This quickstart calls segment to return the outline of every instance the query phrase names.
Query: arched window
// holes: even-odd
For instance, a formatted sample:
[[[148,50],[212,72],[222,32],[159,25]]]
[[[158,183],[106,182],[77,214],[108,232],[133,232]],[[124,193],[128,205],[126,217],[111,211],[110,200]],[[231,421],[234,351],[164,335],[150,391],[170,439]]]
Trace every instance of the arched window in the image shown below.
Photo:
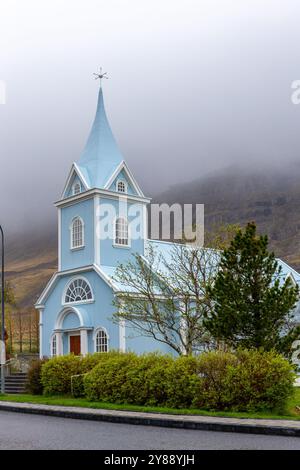
[[[57,338],[55,333],[52,337],[51,344],[51,356],[54,357],[57,355]]]
[[[96,352],[100,353],[104,353],[108,352],[108,336],[106,332],[103,328],[99,328],[96,333],[95,340],[95,348]]]
[[[71,249],[83,247],[84,245],[84,225],[82,220],[80,217],[76,217],[72,222],[71,227]]]
[[[117,184],[117,191],[123,193],[127,192],[126,191],[126,185],[124,181],[118,181]]]
[[[83,278],[76,278],[69,283],[65,292],[65,296],[64,301],[65,303],[84,302],[88,301],[93,300],[93,296],[91,288],[87,281]]]
[[[120,217],[116,219],[115,228],[115,244],[119,245],[126,246],[129,244],[128,235],[128,224],[127,219],[123,217]]]
[[[74,182],[73,189],[73,195],[75,195],[81,193],[81,184],[80,182],[76,182],[75,184]]]

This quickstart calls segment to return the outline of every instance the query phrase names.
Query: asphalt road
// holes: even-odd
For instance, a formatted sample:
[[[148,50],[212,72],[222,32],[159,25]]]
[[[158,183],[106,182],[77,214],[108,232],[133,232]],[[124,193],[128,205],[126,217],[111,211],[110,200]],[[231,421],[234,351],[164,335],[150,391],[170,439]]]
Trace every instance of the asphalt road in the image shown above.
[[[284,450],[293,449],[300,449],[300,438],[292,437],[268,436],[207,431],[172,429],[159,427],[130,425],[61,418],[0,411],[0,449],[47,449],[132,450],[144,449],[149,450],[163,450],[216,449],[220,450],[231,449],[255,449],[259,450],[272,449],[280,449]]]

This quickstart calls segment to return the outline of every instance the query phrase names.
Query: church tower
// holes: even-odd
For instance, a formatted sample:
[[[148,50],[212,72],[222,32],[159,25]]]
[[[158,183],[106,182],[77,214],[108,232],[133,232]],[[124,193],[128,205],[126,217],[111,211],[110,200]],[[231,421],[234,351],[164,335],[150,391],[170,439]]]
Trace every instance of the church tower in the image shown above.
[[[35,305],[40,313],[40,357],[72,353],[83,354],[95,352],[105,352],[111,349],[126,350],[125,333],[125,324],[116,325],[112,322],[113,300],[120,286],[115,283],[114,276],[118,263],[127,261],[133,253],[144,254],[147,235],[147,225],[146,206],[150,201],[143,193],[128,167],[116,143],[107,118],[104,105],[103,92],[100,86],[95,117],[84,149],[78,161],[72,164],[61,198],[56,204],[58,211],[58,271],[54,274]]]
[[[143,253],[145,240],[147,236],[146,218],[146,204],[150,201],[143,193],[128,167],[117,145],[111,130],[105,111],[102,87],[100,87],[95,118],[84,149],[78,162],[73,164],[66,182],[61,199],[56,204],[58,211],[58,232],[59,244],[58,249],[59,271],[72,269],[94,264],[98,266],[116,266],[118,262],[124,261],[133,252]]]

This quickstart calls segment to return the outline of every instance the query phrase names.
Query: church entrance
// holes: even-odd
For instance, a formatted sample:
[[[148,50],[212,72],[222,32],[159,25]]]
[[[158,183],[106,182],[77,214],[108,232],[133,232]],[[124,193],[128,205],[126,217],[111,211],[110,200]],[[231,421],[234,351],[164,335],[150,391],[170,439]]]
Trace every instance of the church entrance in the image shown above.
[[[70,335],[70,353],[72,353],[75,355],[80,355],[81,351],[80,339],[80,335]]]

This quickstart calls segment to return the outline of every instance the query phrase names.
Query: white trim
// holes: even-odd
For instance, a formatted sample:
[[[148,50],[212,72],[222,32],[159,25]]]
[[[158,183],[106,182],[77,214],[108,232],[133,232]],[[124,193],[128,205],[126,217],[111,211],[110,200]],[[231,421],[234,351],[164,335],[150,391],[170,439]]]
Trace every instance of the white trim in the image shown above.
[[[35,304],[35,309],[46,308],[43,304],[55,283],[58,278],[71,274],[75,274],[94,270],[115,292],[117,290],[108,276],[101,270],[99,266],[93,264],[78,268],[57,272],[53,274],[51,278]]]
[[[119,215],[115,217],[113,223],[113,246],[117,248],[130,248],[131,246],[131,241],[130,224],[128,220],[128,217],[124,215]],[[125,219],[127,224],[127,244],[120,244],[116,242],[116,224],[118,219]]]
[[[110,337],[106,328],[101,326],[99,326],[95,328],[93,335],[94,348],[94,352],[98,352],[96,350],[96,338],[99,331],[103,331],[106,335],[107,339],[107,352],[109,352],[110,347]]]
[[[118,178],[116,181],[116,186],[115,184],[116,192],[117,192],[121,194],[126,194],[127,196],[128,190],[128,185],[126,181],[127,180],[121,179],[123,178]],[[125,191],[123,192],[118,190],[118,187],[119,183],[123,183],[125,188]]]
[[[80,332],[80,353],[84,356],[86,356],[88,353],[88,334],[86,329],[81,329]]]
[[[90,187],[87,182],[81,171],[75,161],[73,164],[75,169],[77,173],[77,174],[82,181],[86,190],[90,189]]]
[[[120,320],[119,323],[119,350],[122,352],[126,352],[126,333],[125,320]]]
[[[64,288],[61,301],[62,305],[67,306],[79,305],[83,304],[92,303],[95,301],[94,296],[93,290],[90,283],[85,276],[73,276],[67,283]],[[74,302],[67,302],[65,301],[66,293],[71,283],[79,279],[80,279],[86,282],[91,292],[92,298],[87,300],[80,301]]]
[[[98,237],[97,226],[98,216],[97,218],[98,209],[100,206],[100,196],[96,195],[95,197],[94,195],[94,263],[100,265],[100,237]]]
[[[43,357],[43,328],[42,315],[43,309],[41,306],[39,309],[39,356],[41,360]]]
[[[292,282],[292,283],[294,286],[295,288],[297,285],[297,283],[292,272],[289,272],[286,277],[285,280],[285,282],[290,278]]]
[[[71,180],[75,172],[76,175],[81,181],[82,182],[85,189],[86,190],[90,189],[89,186],[86,181],[81,172],[77,166],[75,162],[73,162],[67,178],[61,197],[64,198],[65,196],[65,194],[69,186]]]
[[[142,206],[143,214],[143,230],[144,228],[143,235],[143,243],[144,247],[143,248],[143,253],[145,257],[146,245],[148,237],[148,224],[147,209],[146,205],[144,205]]]
[[[96,194],[100,195],[105,198],[114,199],[118,200],[123,193],[118,193],[114,191],[97,189],[96,187],[92,189],[88,190],[79,194],[75,196],[71,196],[58,200],[53,204],[57,207],[63,207],[72,205],[77,204],[79,200],[83,200],[90,199]],[[142,197],[131,194],[126,194],[128,201],[133,202],[138,202],[149,203],[151,202],[151,198]]]
[[[99,276],[100,277],[111,287],[114,292],[117,292],[118,290],[114,284],[113,283],[110,277],[105,274],[102,270],[100,266],[96,265],[93,265],[95,270]]]
[[[78,316],[80,324],[80,328],[84,327],[84,324],[82,316],[80,311],[76,308],[72,306],[65,306],[59,313],[56,318],[55,323],[54,329],[57,333],[58,331],[56,330],[62,330],[63,328],[62,329],[63,322],[66,316],[70,313],[74,313]]]
[[[50,357],[53,358],[51,357],[56,357],[58,356],[57,351],[58,353],[57,349],[58,343],[56,331],[55,333],[54,331],[50,337]],[[56,342],[56,352],[54,356],[53,354],[53,342],[55,336]]]
[[[144,195],[142,191],[130,170],[129,169],[125,161],[123,160],[118,166],[111,176],[105,184],[103,189],[109,189],[118,175],[123,169],[127,175],[128,178],[133,187],[139,196],[144,197]]]
[[[85,247],[85,224],[81,216],[74,216],[72,219],[72,220],[69,227],[70,233],[70,249],[73,250],[80,249]],[[73,224],[74,224],[76,220],[80,220],[80,221],[82,225],[82,244],[77,246],[73,246]]]
[[[62,209],[58,208],[58,271],[62,270],[61,269],[61,250],[62,246],[61,241],[61,210]]]

